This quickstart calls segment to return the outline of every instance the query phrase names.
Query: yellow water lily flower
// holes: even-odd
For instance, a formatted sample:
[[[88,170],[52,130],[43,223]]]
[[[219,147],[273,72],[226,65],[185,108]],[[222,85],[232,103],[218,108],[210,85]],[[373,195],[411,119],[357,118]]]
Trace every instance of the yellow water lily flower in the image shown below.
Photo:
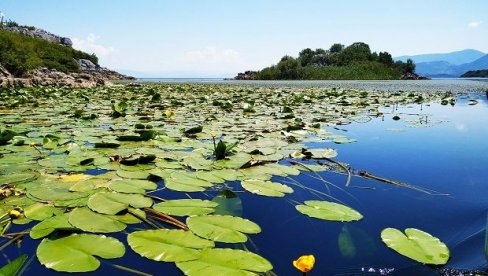
[[[19,219],[23,217],[23,209],[19,207],[16,207],[16,208],[8,210],[8,214],[10,218],[15,219]]]
[[[304,256],[300,256],[297,260],[294,260],[293,263],[294,267],[301,271],[305,273],[308,272],[313,269],[313,267],[315,263],[315,257],[312,255],[302,255]]]
[[[210,132],[210,136],[213,138],[216,138],[217,136],[217,134],[212,132],[211,134]]]
[[[165,113],[165,114],[167,118],[171,118],[174,114],[174,112],[170,110],[166,110]]]
[[[27,144],[31,147],[34,147],[36,145],[35,142],[30,142]]]

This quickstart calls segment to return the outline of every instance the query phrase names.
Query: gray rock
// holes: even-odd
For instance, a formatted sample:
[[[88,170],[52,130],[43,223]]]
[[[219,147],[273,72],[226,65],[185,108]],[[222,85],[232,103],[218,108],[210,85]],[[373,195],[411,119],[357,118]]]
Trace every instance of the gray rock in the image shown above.
[[[96,71],[101,69],[101,67],[95,64],[91,61],[86,59],[77,59],[78,64],[80,65],[80,69],[84,72],[85,71]]]
[[[10,73],[0,64],[0,77],[3,78],[7,78],[12,77]]]
[[[45,40],[52,43],[61,44],[70,47],[72,47],[72,43],[71,39],[64,37],[59,36],[46,31],[45,30],[33,27],[17,26],[5,26],[4,29],[11,32],[17,33],[28,36]]]

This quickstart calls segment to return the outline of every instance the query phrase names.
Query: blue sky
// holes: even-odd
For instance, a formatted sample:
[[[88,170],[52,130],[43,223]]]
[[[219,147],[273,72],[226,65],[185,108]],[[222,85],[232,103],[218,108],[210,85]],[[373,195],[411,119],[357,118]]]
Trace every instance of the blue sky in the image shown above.
[[[244,1],[218,0],[0,0],[0,9],[6,17],[27,25],[34,25],[60,35],[72,38],[77,48],[98,54],[102,65],[141,77],[230,77],[241,71],[251,69],[256,70],[275,63],[285,54],[296,56],[302,48],[328,48],[332,43],[340,42],[347,45],[358,41],[367,42],[374,51],[387,51],[394,55],[446,52],[470,48],[488,52],[488,0],[421,0],[398,1],[388,0],[333,0],[248,0]]]

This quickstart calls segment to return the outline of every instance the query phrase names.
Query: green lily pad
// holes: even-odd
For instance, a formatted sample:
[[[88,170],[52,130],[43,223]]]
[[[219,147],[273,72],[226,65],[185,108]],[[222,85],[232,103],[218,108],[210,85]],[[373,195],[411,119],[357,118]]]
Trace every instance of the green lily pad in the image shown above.
[[[50,217],[57,213],[58,213],[62,212],[50,205],[48,205],[41,203],[36,203],[29,206],[24,209],[24,213],[26,217],[33,220],[37,220],[41,221]]]
[[[261,233],[261,228],[255,223],[249,220],[238,217],[215,215],[208,215],[206,216],[196,216],[187,218],[186,222],[190,230],[200,237],[215,241],[229,243],[241,243],[247,241],[247,236],[243,233],[250,234]]]
[[[188,231],[180,230],[159,229],[157,230],[135,231],[127,236],[129,246],[137,253],[142,256],[155,261],[174,262],[186,261],[198,259],[200,256],[200,249],[209,248],[215,246],[213,242],[199,237]]]
[[[125,194],[113,192],[100,192],[91,196],[88,201],[88,207],[93,210],[99,213],[111,215],[114,215],[126,209],[130,206],[137,208],[141,208],[150,207],[153,203],[151,199],[139,194]]]
[[[424,264],[442,265],[447,263],[450,256],[449,250],[445,244],[441,242],[438,238],[434,237],[428,233],[422,231],[414,228],[407,228],[403,234],[399,229],[390,228],[386,228],[381,233],[382,240],[387,246],[400,254]]]
[[[164,178],[164,183],[167,188],[173,190],[183,192],[194,192],[205,191],[205,187],[211,187],[213,184],[205,180],[199,179],[195,175],[191,173],[175,172],[170,175],[170,177]]]
[[[126,228],[126,224],[106,215],[93,212],[88,208],[84,207],[82,208],[76,208],[69,213],[69,223],[75,227],[82,230],[87,232],[98,233],[109,233],[122,231]]]
[[[19,273],[22,269],[24,265],[28,264],[30,262],[27,262],[28,256],[25,254],[23,254],[2,267],[0,269],[0,275],[5,276],[19,276],[23,273]]]
[[[76,228],[71,225],[68,220],[69,216],[68,212],[44,220],[40,222],[33,227],[30,232],[30,237],[33,239],[38,239],[46,236],[58,229],[67,230],[76,230]]]
[[[205,249],[201,251],[201,256],[199,259],[185,262],[177,262],[176,265],[184,274],[189,276],[210,275],[257,275],[272,270],[273,268],[272,264],[262,257],[254,253],[247,251],[223,248],[216,248],[214,249]]]
[[[55,240],[45,239],[40,243],[36,253],[40,263],[50,269],[61,272],[84,272],[95,271],[100,265],[100,261],[93,256],[96,256],[106,259],[112,259],[122,257],[125,253],[125,248],[123,244],[115,238],[107,237],[103,235],[83,234],[73,234],[69,236]]]
[[[158,211],[166,214],[178,216],[206,215],[215,211],[214,207],[218,206],[218,203],[206,200],[194,199],[181,199],[179,200],[171,200],[159,203],[154,205],[153,208]]]
[[[134,179],[125,179],[123,180],[116,180],[112,182],[109,186],[112,190],[117,192],[124,193],[144,194],[147,190],[152,190],[157,189],[157,184],[151,181],[146,180]]]
[[[28,172],[25,172],[21,173],[16,173],[4,175],[0,175],[0,185],[7,184],[13,184],[30,181],[35,180],[39,175],[35,173]]]
[[[264,196],[275,197],[284,197],[286,193],[293,193],[293,189],[286,185],[272,182],[268,181],[254,180],[246,180],[241,182],[242,187],[248,191],[252,193]]]
[[[304,201],[305,205],[299,205],[295,206],[298,211],[302,213],[311,217],[325,220],[340,221],[345,222],[352,221],[356,221],[362,219],[363,217],[360,213],[353,209],[347,206],[341,204],[325,201],[316,201],[312,200],[310,201]]]

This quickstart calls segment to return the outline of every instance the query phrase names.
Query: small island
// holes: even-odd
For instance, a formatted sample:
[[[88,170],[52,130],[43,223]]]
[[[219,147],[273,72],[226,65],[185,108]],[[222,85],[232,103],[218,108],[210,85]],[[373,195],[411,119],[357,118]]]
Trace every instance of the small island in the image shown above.
[[[488,69],[484,69],[486,70],[478,70],[468,71],[465,73],[461,75],[461,78],[488,78]]]
[[[237,80],[387,80],[410,79],[426,79],[416,74],[415,73],[415,63],[410,58],[406,62],[398,61],[394,61],[390,53],[386,52],[372,52],[368,44],[361,42],[356,42],[346,47],[342,44],[338,43],[334,44],[327,50],[320,48],[313,50],[309,48],[303,49],[296,58],[286,55],[276,64],[258,71],[247,71],[243,73],[239,73],[235,78]]]

